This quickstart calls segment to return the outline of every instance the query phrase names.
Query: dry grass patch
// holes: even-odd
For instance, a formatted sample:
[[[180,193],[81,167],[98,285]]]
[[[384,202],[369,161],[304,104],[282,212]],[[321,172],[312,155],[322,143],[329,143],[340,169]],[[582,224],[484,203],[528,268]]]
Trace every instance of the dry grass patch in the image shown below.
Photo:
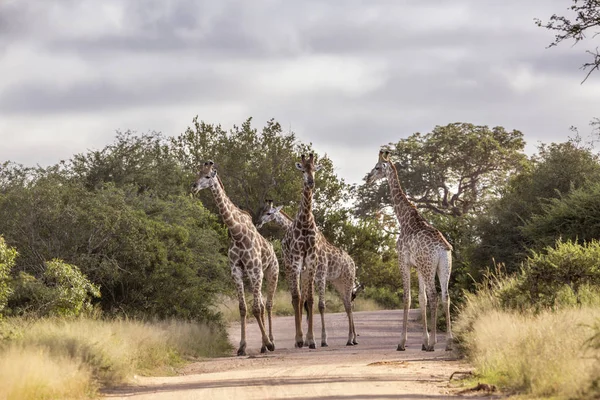
[[[94,385],[109,386],[126,382],[136,375],[171,375],[187,360],[228,354],[231,349],[225,333],[222,329],[201,324],[181,321],[155,322],[146,322],[130,320],[98,320],[81,318],[69,320],[53,318],[30,321],[19,319],[9,319],[3,323],[0,336],[6,337],[0,349],[0,359],[19,359],[22,370],[19,374],[33,378],[21,380],[18,387],[19,393],[37,393],[33,398],[79,398],[82,386],[86,390]],[[34,373],[37,368],[40,377],[46,377],[54,382],[53,375],[60,376],[65,380],[60,385],[67,389],[74,385],[73,395],[64,394],[56,395],[53,386],[42,382]],[[12,388],[14,378],[5,371],[0,372],[0,388]],[[3,368],[10,368],[10,364],[3,363]],[[86,375],[87,384],[80,383]],[[28,365],[40,367],[28,369]]]
[[[46,351],[41,349],[12,346],[3,351],[0,357],[0,398],[8,400],[78,399],[94,397],[96,389],[90,370],[79,362],[67,357],[53,357]]]
[[[496,384],[503,388],[523,392],[537,397],[584,398],[597,372],[595,366],[600,355],[600,350],[589,347],[589,339],[594,333],[592,326],[600,316],[600,308],[571,308],[554,312],[546,311],[536,314],[491,310],[471,321],[470,331],[464,332],[462,338],[468,354],[479,375],[488,383]],[[461,330],[460,324],[456,327]]]

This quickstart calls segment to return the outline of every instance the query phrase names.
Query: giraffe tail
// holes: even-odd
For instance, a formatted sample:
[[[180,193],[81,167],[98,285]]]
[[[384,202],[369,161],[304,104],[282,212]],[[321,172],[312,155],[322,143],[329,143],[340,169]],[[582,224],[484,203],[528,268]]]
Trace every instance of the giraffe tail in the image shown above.
[[[306,312],[307,316],[306,319],[307,317],[307,322],[308,320],[308,314],[309,310],[308,303],[305,299],[304,304],[304,308]]]

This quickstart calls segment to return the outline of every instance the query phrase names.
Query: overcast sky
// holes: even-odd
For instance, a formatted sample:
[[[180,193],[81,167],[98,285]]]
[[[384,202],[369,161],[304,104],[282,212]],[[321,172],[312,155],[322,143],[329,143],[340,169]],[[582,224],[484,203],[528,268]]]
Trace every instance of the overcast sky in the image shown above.
[[[538,142],[563,141],[570,135],[569,126],[577,124],[586,135],[591,118],[600,116],[600,72],[580,86],[585,74],[578,68],[587,58],[584,50],[597,46],[598,42],[546,49],[554,34],[535,25],[533,19],[565,12],[572,0],[495,0],[411,1],[389,0],[302,1],[268,0],[243,1],[153,0],[0,0],[0,161],[10,160],[29,165],[49,165],[88,149],[99,149],[113,141],[116,130],[159,131],[172,136],[183,132],[194,117],[229,128],[252,116],[258,128],[272,117],[295,132],[301,141],[312,142],[316,151],[330,155],[339,174],[350,183],[359,182],[376,161],[379,146],[450,122],[466,122],[522,130],[531,152]]]

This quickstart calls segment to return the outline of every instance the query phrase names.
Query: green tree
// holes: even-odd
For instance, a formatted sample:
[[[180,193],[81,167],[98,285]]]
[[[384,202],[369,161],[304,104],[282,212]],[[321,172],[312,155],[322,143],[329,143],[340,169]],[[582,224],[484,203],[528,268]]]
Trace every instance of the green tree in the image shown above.
[[[562,42],[571,40],[576,44],[589,38],[594,38],[598,35],[600,26],[600,3],[596,0],[572,0],[572,4],[568,9],[573,16],[569,16],[553,14],[547,22],[544,22],[539,19],[535,19],[536,24],[539,26],[555,32],[555,39],[548,47],[556,46]],[[600,53],[597,46],[595,50],[586,50],[586,53],[592,56],[592,60],[583,64],[581,68],[585,71],[589,69],[583,81],[587,80],[592,72],[600,68]]]
[[[215,293],[225,289],[229,279],[225,264],[226,234],[216,218],[197,201],[187,196],[158,197],[149,192],[140,192],[138,185],[130,184],[118,189],[113,182],[90,191],[80,180],[71,178],[70,174],[52,169],[38,171],[38,176],[28,181],[26,186],[13,185],[0,195],[0,215],[11,215],[10,219],[0,220],[0,230],[9,242],[23,250],[15,266],[17,272],[22,271],[40,279],[43,274],[45,260],[59,258],[78,266],[91,282],[100,286],[102,295],[100,303],[105,311],[165,317],[176,316],[188,318],[207,319],[214,317],[211,307]]]
[[[470,213],[483,211],[489,198],[497,193],[499,189],[512,173],[518,170],[525,159],[523,152],[524,142],[522,133],[518,131],[507,131],[501,127],[490,128],[466,123],[453,123],[445,126],[436,126],[431,133],[426,134],[416,133],[391,145],[392,158],[397,168],[399,177],[410,200],[421,210],[446,216],[459,217]],[[359,189],[359,211],[372,211],[391,204],[386,183],[382,182],[372,190],[365,186]]]
[[[501,198],[494,202],[487,213],[480,216],[477,227],[480,243],[474,250],[473,263],[482,266],[491,266],[494,262],[504,264],[510,273],[519,270],[519,264],[528,256],[528,248],[534,243],[523,234],[522,229],[534,214],[544,214],[543,205],[550,199],[559,198],[572,190],[600,181],[600,165],[597,157],[591,150],[574,139],[563,143],[555,143],[540,146],[538,154],[532,157],[529,166],[511,179]]]
[[[9,279],[11,270],[15,263],[15,260],[18,254],[15,249],[7,245],[3,237],[0,235],[0,318],[7,303],[7,301],[12,292],[12,291],[9,285]]]
[[[581,244],[600,239],[600,181],[580,187],[561,197],[552,199],[542,203],[540,212],[532,216],[522,228],[523,235],[531,245],[535,249],[551,246],[558,240],[569,240]]]
[[[167,196],[177,194],[186,194],[189,188],[190,175],[185,173],[172,153],[167,140],[159,133],[153,132],[139,135],[131,131],[117,132],[114,142],[106,146],[101,150],[95,150],[80,154],[76,154],[68,163],[64,163],[65,168],[74,178],[82,181],[87,189],[91,190],[100,188],[106,183],[114,183],[117,187],[130,186],[136,187],[139,192],[151,191],[157,196]]]
[[[261,130],[252,127],[252,121],[250,117],[239,126],[235,126],[228,132],[222,129],[220,125],[213,125],[200,121],[195,117],[192,126],[179,136],[171,140],[172,152],[186,171],[196,173],[199,166],[207,160],[214,160],[228,195],[236,205],[250,213],[255,221],[264,206],[265,199],[269,198],[286,207],[293,214],[297,208],[302,187],[302,178],[294,166],[301,153],[315,153],[319,163],[324,167],[316,176],[315,203],[315,215],[320,226],[340,209],[348,198],[348,186],[335,174],[333,163],[326,155],[320,156],[313,150],[312,145],[299,142],[293,132],[284,133],[280,124],[274,120],[269,120]],[[217,211],[209,192],[199,193],[200,198],[213,212]]]

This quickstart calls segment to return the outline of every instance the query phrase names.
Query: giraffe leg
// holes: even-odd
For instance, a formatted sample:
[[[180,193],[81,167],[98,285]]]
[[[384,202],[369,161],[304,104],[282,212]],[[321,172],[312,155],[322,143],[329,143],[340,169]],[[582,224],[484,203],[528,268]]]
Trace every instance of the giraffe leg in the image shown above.
[[[314,263],[312,269],[308,268],[306,272],[308,275],[306,295],[306,300],[308,309],[307,313],[308,325],[307,331],[306,340],[310,349],[316,349],[316,346],[314,338],[313,321],[314,299],[314,280],[315,274]]]
[[[348,339],[346,345],[349,346],[358,345],[354,324],[352,306],[352,293],[353,285],[344,285],[344,282],[340,281],[334,281],[333,284],[340,295],[348,318],[348,325],[349,329],[348,334]]]
[[[268,350],[272,351],[275,349],[273,333],[272,324],[272,310],[274,302],[274,298],[278,281],[279,269],[276,258],[274,259],[270,266],[266,269],[266,275],[267,295],[266,306],[267,316],[269,328],[269,338],[272,344],[272,348]]]
[[[300,272],[302,269],[302,260],[297,260],[292,263],[292,268],[287,268],[289,283],[291,294],[292,305],[294,309],[296,334],[295,335],[295,348],[302,348],[304,344],[303,340],[302,321],[302,308],[300,286]]]
[[[447,338],[445,351],[452,351],[453,340],[453,336],[451,328],[450,307],[450,297],[448,292],[448,288],[451,269],[451,251],[446,251],[441,254],[438,266],[438,276],[441,288],[441,299],[446,319],[446,326],[447,324],[446,332]]]
[[[402,276],[403,284],[403,304],[404,310],[403,319],[402,334],[400,342],[397,348],[398,351],[404,351],[407,339],[408,323],[408,317],[409,309],[411,301],[410,284],[410,268],[409,264],[405,261],[403,256],[401,252],[399,252],[400,271]]]
[[[423,277],[421,272],[418,272],[419,293],[418,296],[419,302],[419,306],[421,313],[421,318],[423,326],[422,345],[422,351],[427,351],[429,348],[429,340],[430,340],[428,331],[427,310],[428,299],[426,287],[426,283]]]
[[[437,340],[437,319],[438,297],[435,285],[435,269],[432,276],[426,280],[427,297],[428,299],[430,315],[430,327],[431,333],[427,347],[427,351],[434,351],[434,347]]]
[[[321,335],[321,347],[328,347],[327,339],[327,335],[325,323],[325,314],[326,304],[325,300],[326,280],[326,275],[325,271],[321,270],[317,272],[316,280],[319,299],[318,307],[320,313],[322,330]]]
[[[244,292],[243,277],[243,272],[241,268],[233,263],[234,266],[231,267],[232,277],[236,286],[239,304],[240,317],[241,329],[241,337],[239,347],[237,353],[238,356],[242,356],[246,355],[245,351],[246,347],[246,313],[247,313],[245,296]]]
[[[267,349],[273,350],[274,348],[266,332],[265,323],[265,308],[261,291],[263,275],[262,270],[260,267],[259,262],[252,262],[247,266],[247,270],[253,272],[253,274],[248,274],[248,279],[252,285],[253,297],[253,304],[252,311],[261,331],[262,341],[261,353],[265,353]]]

